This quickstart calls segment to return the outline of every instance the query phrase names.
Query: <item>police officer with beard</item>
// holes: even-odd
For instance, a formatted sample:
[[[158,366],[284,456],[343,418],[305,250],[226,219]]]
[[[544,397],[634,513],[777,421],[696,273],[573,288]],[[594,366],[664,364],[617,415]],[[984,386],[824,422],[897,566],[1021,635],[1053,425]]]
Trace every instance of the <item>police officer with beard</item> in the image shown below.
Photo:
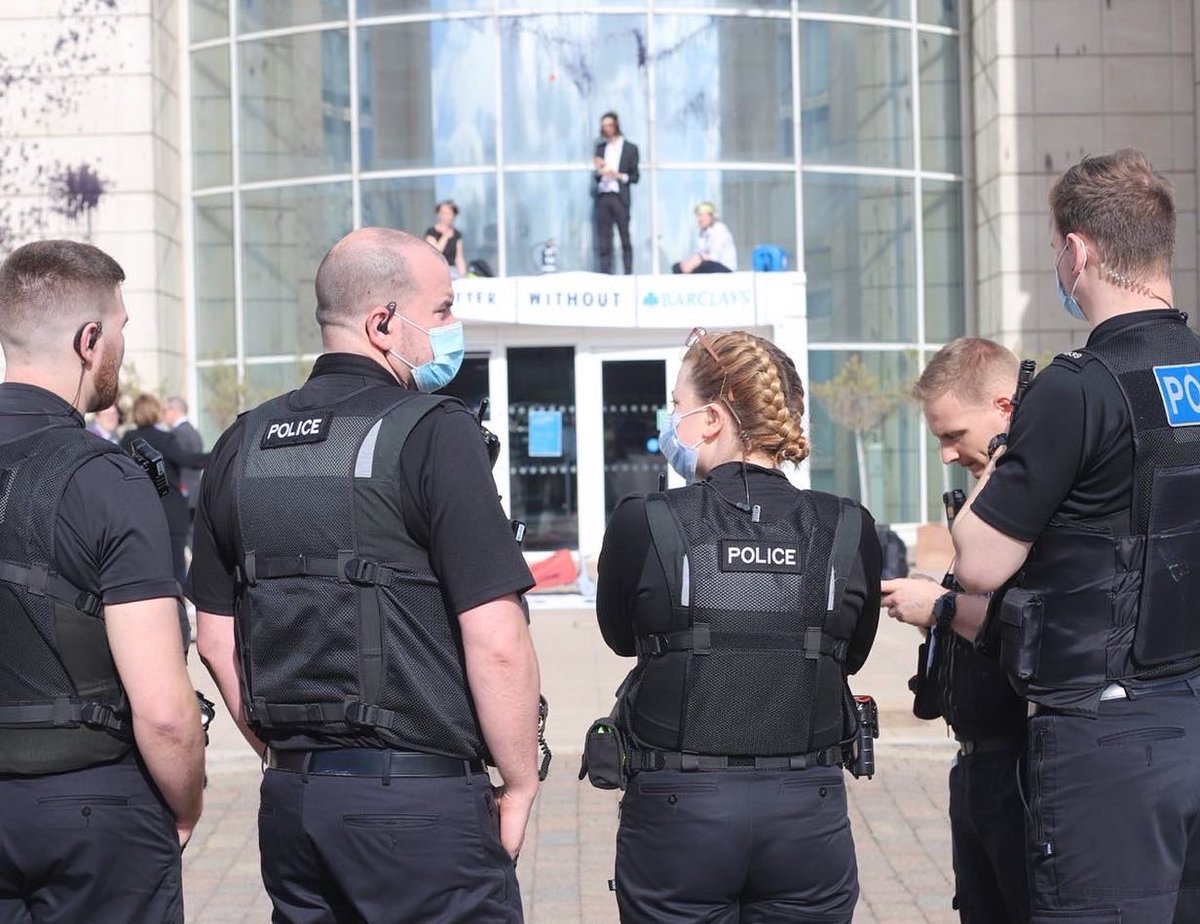
[[[437,249],[403,232],[367,227],[347,235],[324,257],[316,277],[317,316],[325,349],[306,384],[245,414],[219,439],[202,485],[189,587],[198,611],[198,648],[249,741],[267,760],[259,819],[262,872],[277,922],[404,921],[517,922],[522,913],[514,865],[537,789],[538,668],[519,595],[533,583],[500,505],[478,424],[458,399],[429,394],[449,383],[461,364],[464,347],[447,265]],[[484,768],[494,762],[505,784],[494,793]]]
[[[82,413],[109,407],[116,398],[127,316],[120,291],[125,272],[111,257],[91,245],[59,240],[31,243],[12,252],[0,267],[0,337],[6,360],[5,381],[0,387],[0,921],[66,924],[85,921],[183,923],[180,853],[201,813],[204,753],[198,704],[187,675],[176,616],[179,590],[172,570],[166,521],[153,484],[137,464],[110,442],[85,431]]]
[[[988,468],[953,529],[958,580],[972,591],[997,591],[983,641],[998,645],[1001,662],[1015,687],[1033,703],[1025,793],[1029,808],[1027,840],[1035,924],[1064,920],[1141,924],[1200,921],[1200,619],[1200,340],[1174,306],[1170,280],[1176,217],[1171,189],[1140,151],[1127,149],[1081,161],[1059,178],[1050,192],[1052,264],[1064,309],[1092,327],[1085,347],[1060,354],[1034,381],[1013,419],[1007,448]]]
[[[996,661],[976,653],[972,643],[987,609],[987,596],[962,593],[930,579],[915,577],[883,581],[883,605],[892,617],[927,630],[931,635],[923,651],[930,672],[918,678],[929,686],[936,712],[949,723],[960,746],[948,778],[956,908],[963,924],[1023,924],[1029,920],[1029,901],[1024,850],[1024,809],[1018,784],[1018,770],[1024,747],[1027,705],[1014,691]],[[913,389],[913,397],[920,401],[929,429],[939,443],[943,463],[961,465],[978,478],[987,464],[989,443],[1007,430],[1018,373],[1018,360],[1008,349],[990,340],[965,336],[949,343],[934,355]]]
[[[674,410],[659,437],[665,457],[689,487],[625,500],[613,511],[600,554],[597,613],[604,640],[618,654],[639,659],[620,693],[614,722],[628,743],[629,778],[622,804],[616,854],[616,893],[622,922],[685,922],[727,920],[850,920],[858,895],[857,872],[843,779],[841,743],[857,726],[845,676],[860,669],[873,643],[878,620],[881,555],[872,518],[849,499],[794,488],[778,465],[803,462],[809,449],[802,428],[803,388],[792,360],[768,341],[741,331],[710,335],[698,328],[692,335],[672,396]]]

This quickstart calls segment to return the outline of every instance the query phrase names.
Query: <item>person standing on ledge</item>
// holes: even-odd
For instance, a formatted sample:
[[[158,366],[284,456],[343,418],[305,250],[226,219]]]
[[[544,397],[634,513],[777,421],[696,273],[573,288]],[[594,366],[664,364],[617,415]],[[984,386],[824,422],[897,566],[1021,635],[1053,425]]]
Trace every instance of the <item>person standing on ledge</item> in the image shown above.
[[[629,226],[631,204],[630,185],[639,181],[639,158],[637,146],[622,136],[617,113],[609,111],[602,116],[600,126],[602,138],[595,147],[592,194],[594,198],[594,222],[598,245],[600,273],[613,274],[613,255],[612,232],[615,225],[621,241],[624,270],[626,276],[633,273],[633,257]]]

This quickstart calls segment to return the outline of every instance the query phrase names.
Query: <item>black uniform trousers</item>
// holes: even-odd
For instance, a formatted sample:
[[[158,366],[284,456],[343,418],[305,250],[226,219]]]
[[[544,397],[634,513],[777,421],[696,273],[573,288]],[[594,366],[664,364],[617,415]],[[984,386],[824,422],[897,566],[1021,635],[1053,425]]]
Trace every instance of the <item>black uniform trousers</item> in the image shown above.
[[[438,922],[442,924],[510,924],[522,921],[522,908],[514,863],[499,841],[499,817],[490,780],[484,772],[453,777],[411,778],[349,777],[267,769],[261,787],[259,835],[263,881],[274,906],[272,924],[376,924],[380,922]]]
[[[857,867],[841,768],[812,768],[800,771],[737,771],[686,772],[669,770],[637,773],[629,784],[622,801],[616,853],[616,889],[621,921],[627,924],[764,924],[768,922],[850,922],[858,896]]]
[[[173,815],[133,756],[117,763],[40,777],[0,777],[0,924],[81,924],[87,922],[134,922],[138,924],[184,924],[180,848]]]
[[[629,207],[618,193],[598,193],[595,200],[595,231],[597,236],[600,271],[609,274],[613,273],[613,251],[612,232],[615,224],[621,242],[625,275],[632,274],[632,248],[629,227],[630,216]]]
[[[1041,711],[1030,722],[1026,793],[1029,804],[1027,846],[1034,897],[1033,924],[1060,924],[1064,921],[1098,924],[1194,924],[1200,920],[1200,695],[1187,690],[1100,702],[1096,719]]]
[[[985,747],[957,756],[949,778],[949,808],[956,893],[955,903],[962,924],[1027,924],[1030,908],[1025,849],[1025,813],[1018,778],[1025,742],[1018,737],[1009,746]]]

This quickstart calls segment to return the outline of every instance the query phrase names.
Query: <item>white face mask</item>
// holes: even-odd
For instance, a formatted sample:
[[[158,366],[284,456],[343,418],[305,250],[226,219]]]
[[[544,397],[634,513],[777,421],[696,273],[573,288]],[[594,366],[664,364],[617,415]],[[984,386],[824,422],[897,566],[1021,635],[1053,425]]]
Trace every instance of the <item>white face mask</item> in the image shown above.
[[[712,405],[709,403],[686,413],[674,412],[667,416],[659,435],[660,449],[672,469],[689,483],[695,480],[698,462],[698,448],[704,440],[702,435],[693,445],[689,446],[680,443],[677,431],[678,425],[685,418],[706,409]]]

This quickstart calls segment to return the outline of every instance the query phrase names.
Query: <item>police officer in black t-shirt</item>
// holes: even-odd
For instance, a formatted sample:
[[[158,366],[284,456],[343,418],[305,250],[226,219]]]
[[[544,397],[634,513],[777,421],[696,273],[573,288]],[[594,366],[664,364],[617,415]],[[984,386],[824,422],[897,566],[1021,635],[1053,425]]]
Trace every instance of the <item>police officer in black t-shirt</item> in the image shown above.
[[[5,381],[0,387],[0,921],[56,924],[111,921],[183,924],[180,853],[201,813],[204,754],[198,703],[187,675],[177,618],[179,590],[172,571],[167,526],[154,486],[141,468],[117,447],[85,430],[82,413],[108,407],[116,399],[127,317],[120,288],[125,273],[113,259],[91,245],[59,240],[31,243],[12,252],[0,267],[0,337],[6,360]]]
[[[988,597],[952,590],[933,580],[915,577],[883,581],[883,605],[891,616],[929,631],[921,679],[930,686],[937,713],[949,723],[960,746],[949,777],[949,805],[955,885],[955,905],[964,924],[1023,924],[1030,918],[1024,847],[1024,810],[1018,783],[1018,770],[1024,747],[1027,703],[1016,694],[996,661],[977,654],[971,641],[986,612]],[[961,465],[978,478],[987,464],[989,443],[1007,429],[1018,372],[1018,360],[1005,346],[983,338],[965,337],[950,342],[933,356],[912,391],[921,404],[927,424],[939,444],[942,462]]]
[[[1064,309],[1093,326],[1086,347],[1061,354],[1037,377],[1014,417],[1008,447],[988,471],[953,529],[959,578],[970,590],[997,590],[983,644],[998,644],[1000,659],[1014,685],[1034,704],[1025,787],[1034,922],[1069,920],[1139,924],[1200,921],[1200,619],[1200,340],[1173,306],[1170,278],[1176,216],[1170,187],[1139,151],[1087,158],[1065,172],[1050,192],[1054,268]]]
[[[672,395],[674,409],[660,435],[661,448],[674,469],[693,485],[663,493],[627,498],[613,511],[599,560],[597,611],[603,638],[617,654],[639,658],[620,694],[614,722],[628,742],[630,773],[621,809],[616,856],[616,892],[622,922],[692,922],[702,920],[850,920],[858,895],[857,870],[843,782],[841,743],[857,724],[845,677],[861,668],[873,643],[879,612],[880,551],[872,517],[855,502],[791,486],[778,464],[802,462],[809,452],[802,428],[803,388],[792,361],[770,342],[741,331],[711,335],[695,330]]]
[[[446,263],[433,247],[402,232],[366,227],[343,238],[323,259],[316,278],[317,316],[325,349],[306,384],[243,415],[219,440],[202,486],[189,586],[198,611],[198,648],[249,741],[267,760],[259,819],[262,871],[276,922],[395,921],[512,922],[522,920],[514,866],[537,787],[538,669],[519,595],[533,583],[502,511],[477,421],[458,400],[430,394],[455,376],[463,356],[462,327],[452,314],[454,296]],[[484,768],[496,764],[505,784],[494,792]]]

